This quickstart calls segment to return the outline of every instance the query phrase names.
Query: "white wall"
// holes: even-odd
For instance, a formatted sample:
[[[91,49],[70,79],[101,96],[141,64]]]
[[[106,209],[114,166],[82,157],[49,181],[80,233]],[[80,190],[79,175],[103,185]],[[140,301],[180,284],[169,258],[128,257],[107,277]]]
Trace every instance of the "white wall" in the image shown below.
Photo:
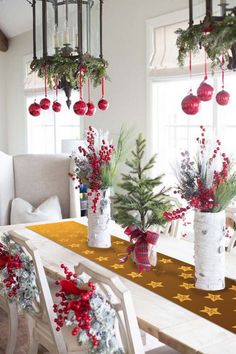
[[[104,55],[110,63],[109,75],[112,81],[106,85],[106,96],[110,103],[110,109],[106,112],[98,112],[94,118],[83,118],[85,127],[90,124],[103,129],[108,129],[113,137],[116,137],[123,122],[128,127],[135,127],[137,135],[141,130],[146,135],[146,20],[150,18],[174,11],[181,8],[187,7],[188,0],[167,0],[163,1],[159,0],[106,0],[104,3]],[[7,105],[8,131],[8,149],[11,154],[26,152],[27,137],[26,132],[26,122],[23,87],[24,81],[24,75],[23,56],[31,53],[32,41],[32,37],[30,32],[13,38],[10,42],[10,47],[7,53]],[[99,90],[97,90],[95,96],[95,103],[99,98]]]
[[[5,62],[6,54],[2,52],[0,52],[0,151],[8,152],[7,151],[7,131],[6,110],[6,103],[5,105],[6,97],[6,90],[5,83],[6,79],[5,70]]]
[[[32,51],[32,32],[28,32],[10,39],[10,46],[7,52],[6,63],[6,68],[7,82],[6,86],[7,90],[6,106],[8,126],[8,152],[11,154],[19,154],[27,151],[27,131],[26,110],[24,92],[24,81],[25,75],[24,56],[29,55]]]

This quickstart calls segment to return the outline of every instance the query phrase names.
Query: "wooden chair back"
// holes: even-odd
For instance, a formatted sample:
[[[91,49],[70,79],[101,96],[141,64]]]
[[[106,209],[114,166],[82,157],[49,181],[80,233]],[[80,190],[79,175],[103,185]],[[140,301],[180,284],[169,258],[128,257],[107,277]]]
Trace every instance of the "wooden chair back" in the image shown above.
[[[110,304],[115,310],[117,315],[117,337],[121,342],[123,349],[125,353],[133,354],[137,353],[144,354],[144,351],[139,328],[133,304],[130,291],[125,288],[118,276],[110,276],[110,274],[105,274],[104,269],[100,271],[102,272],[92,270],[87,262],[82,262],[75,268],[75,272],[79,275],[85,273],[90,279],[99,289],[103,295]]]

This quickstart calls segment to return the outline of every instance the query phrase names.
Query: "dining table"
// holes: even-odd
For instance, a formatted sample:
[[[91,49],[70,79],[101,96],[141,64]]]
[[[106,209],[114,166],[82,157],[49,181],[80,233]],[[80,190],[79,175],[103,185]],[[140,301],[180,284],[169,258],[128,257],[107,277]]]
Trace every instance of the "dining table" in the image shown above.
[[[236,354],[236,335],[220,326],[215,324],[200,316],[167,299],[128,279],[119,275],[123,284],[130,290],[132,297],[139,325],[142,330],[157,338],[161,342],[184,354],[202,353],[207,354]],[[25,227],[25,225],[21,225],[15,228],[11,226],[5,227],[1,227],[0,231],[13,232],[26,238],[31,240],[34,245],[39,251],[44,267],[46,274],[55,280],[63,276],[63,271],[60,266],[64,262],[71,270],[81,262],[86,262],[92,270],[105,272],[111,276],[115,274],[112,270],[109,270],[73,251],[68,249]],[[193,242],[188,242],[182,238],[178,239],[172,237],[160,235],[157,247],[159,252],[167,256],[175,258],[193,265],[194,263],[194,251]],[[236,279],[236,251],[234,250],[226,255],[226,275],[232,279]],[[111,221],[111,234],[123,239],[128,239],[122,228],[113,221]],[[86,216],[72,220],[86,226],[87,222]],[[236,316],[236,312],[231,315]]]

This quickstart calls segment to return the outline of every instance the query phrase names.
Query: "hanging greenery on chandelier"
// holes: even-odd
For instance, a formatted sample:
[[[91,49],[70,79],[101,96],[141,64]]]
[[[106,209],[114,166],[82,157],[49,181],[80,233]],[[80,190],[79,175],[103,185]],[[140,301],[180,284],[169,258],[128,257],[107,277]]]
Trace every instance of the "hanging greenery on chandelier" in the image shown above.
[[[225,61],[229,66],[232,59],[231,54],[232,48],[236,41],[236,17],[231,15],[227,15],[221,22],[213,21],[207,23],[203,21],[202,23],[196,25],[190,26],[185,30],[180,28],[175,32],[178,35],[176,43],[178,50],[178,65],[183,66],[186,58],[191,51],[194,54],[198,53],[200,49],[204,48],[211,62],[213,68],[221,67],[222,59],[222,55],[225,59]]]
[[[78,86],[78,80],[80,69],[82,67],[83,75],[83,82],[88,77],[91,81],[91,82],[95,88],[100,85],[103,77],[108,79],[107,71],[108,63],[106,60],[99,58],[94,57],[87,53],[82,56],[81,60],[80,58],[75,59],[71,57],[62,57],[61,55],[55,54],[49,58],[45,62],[44,58],[37,59],[33,59],[30,66],[32,72],[36,72],[40,78],[45,78],[45,65],[47,68],[46,72],[47,74],[47,81],[50,88],[53,89],[56,84],[56,80],[60,80],[64,77],[69,84],[70,84],[71,88],[76,89]]]

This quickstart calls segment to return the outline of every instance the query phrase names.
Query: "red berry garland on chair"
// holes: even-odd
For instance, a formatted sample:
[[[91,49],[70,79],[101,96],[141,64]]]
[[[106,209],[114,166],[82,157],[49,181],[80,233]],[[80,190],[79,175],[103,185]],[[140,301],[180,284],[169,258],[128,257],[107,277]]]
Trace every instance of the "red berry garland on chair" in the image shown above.
[[[79,75],[79,84],[80,100],[75,103],[73,107],[74,112],[78,115],[85,115],[88,109],[86,102],[84,102],[83,97],[83,75],[84,69],[81,65]]]
[[[99,99],[98,105],[99,109],[103,111],[107,110],[109,106],[109,102],[104,98],[105,90],[105,80],[103,76],[101,80],[102,96],[100,100]]]
[[[230,98],[230,94],[226,91],[224,89],[224,61],[224,57],[222,57],[222,90],[217,93],[216,98],[216,102],[220,105],[224,106],[228,104]]]
[[[51,102],[50,101],[47,97],[47,68],[45,64],[44,69],[45,74],[44,76],[45,92],[45,98],[43,98],[40,102],[40,107],[44,110],[48,110],[50,107]]]

